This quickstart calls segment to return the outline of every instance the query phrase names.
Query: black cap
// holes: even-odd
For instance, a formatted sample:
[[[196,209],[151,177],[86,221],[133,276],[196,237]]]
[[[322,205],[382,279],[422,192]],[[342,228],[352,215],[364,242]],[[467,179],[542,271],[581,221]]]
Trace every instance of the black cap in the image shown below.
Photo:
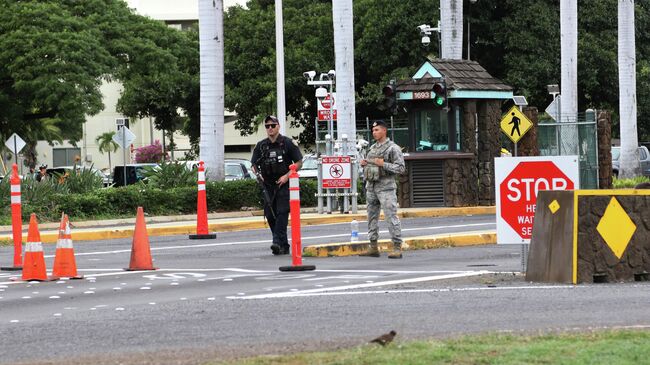
[[[277,117],[276,117],[272,115],[267,115],[264,120],[264,124],[265,123],[270,120],[275,123],[277,124],[279,123]]]
[[[381,126],[385,128],[388,128],[386,123],[382,120],[378,120],[373,122],[372,127]]]

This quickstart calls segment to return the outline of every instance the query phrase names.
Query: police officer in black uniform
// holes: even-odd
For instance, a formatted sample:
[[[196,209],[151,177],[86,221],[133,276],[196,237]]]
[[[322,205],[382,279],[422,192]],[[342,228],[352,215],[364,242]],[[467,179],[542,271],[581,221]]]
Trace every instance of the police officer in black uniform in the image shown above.
[[[289,254],[289,246],[287,236],[287,227],[290,208],[289,199],[289,167],[293,162],[299,170],[302,164],[302,155],[296,143],[291,139],[279,133],[279,122],[275,116],[267,116],[264,120],[264,126],[269,137],[257,143],[254,149],[251,161],[256,174],[261,174],[263,181],[263,185],[271,202],[265,202],[264,212],[273,236],[273,243],[271,247],[273,255],[280,255]]]

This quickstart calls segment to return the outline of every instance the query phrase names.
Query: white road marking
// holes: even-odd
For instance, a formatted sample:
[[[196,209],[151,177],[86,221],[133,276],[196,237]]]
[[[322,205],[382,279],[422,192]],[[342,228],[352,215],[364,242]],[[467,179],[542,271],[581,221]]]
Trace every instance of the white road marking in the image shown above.
[[[309,289],[296,292],[282,292],[270,294],[263,294],[247,296],[244,297],[228,296],[227,299],[258,299],[281,298],[299,296],[307,294],[311,294],[336,291],[374,287],[410,283],[440,280],[465,277],[476,276],[491,273],[488,271],[471,271],[461,273],[444,275],[430,276],[383,281],[372,283],[357,284],[331,287],[327,287],[316,289]]]
[[[408,293],[412,294],[423,293],[435,293],[458,292],[472,291],[515,290],[567,289],[582,288],[588,288],[583,286],[561,285],[555,286],[524,286],[502,287],[480,287],[458,288],[419,289],[389,290],[360,291],[338,292],[305,293],[287,293],[281,297],[302,297],[327,296],[365,295],[382,294],[403,294]],[[229,299],[256,299],[258,298],[244,297],[246,298],[236,297],[229,297]]]
[[[261,244],[270,243],[272,240],[253,240],[249,241],[238,241],[218,243],[195,244],[187,245],[181,245],[158,247],[150,247],[151,251],[171,250],[180,249],[200,248],[224,246]],[[450,225],[429,227],[407,228],[403,228],[402,231],[415,231],[438,230],[453,228],[481,227],[486,226],[496,226],[496,224],[492,222],[485,223],[476,223],[457,225]],[[131,249],[120,249],[120,250],[85,252],[76,252],[75,257],[98,255],[104,255],[126,253],[131,253]],[[304,241],[338,237],[349,237],[349,233],[344,233],[344,234],[309,236],[304,236],[300,238]],[[45,255],[46,258],[51,258],[55,255]],[[378,233],[386,233],[389,231],[383,230]],[[469,231],[465,233],[472,233]]]

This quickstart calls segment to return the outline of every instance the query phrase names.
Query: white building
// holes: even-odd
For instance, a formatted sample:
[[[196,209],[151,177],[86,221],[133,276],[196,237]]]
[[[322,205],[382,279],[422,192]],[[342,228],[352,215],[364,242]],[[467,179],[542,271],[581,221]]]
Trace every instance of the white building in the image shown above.
[[[100,154],[95,138],[104,133],[116,130],[116,120],[127,118],[116,111],[116,104],[121,92],[121,84],[114,82],[105,82],[101,87],[105,109],[97,115],[88,117],[83,128],[83,139],[78,142],[76,147],[66,141],[62,144],[55,143],[54,147],[43,141],[39,142],[36,149],[37,153],[38,164],[47,164],[51,167],[73,165],[76,158],[81,159],[83,164],[100,169],[108,169],[109,165],[108,154]],[[198,21],[198,0],[127,0],[129,6],[135,9],[137,13],[159,20],[165,21],[168,25],[180,30],[186,26]],[[242,137],[234,127],[236,116],[233,112],[226,111],[224,128],[225,152],[226,158],[250,158],[254,145],[267,135],[262,127],[255,133],[249,136]],[[152,144],[156,140],[163,142],[163,132],[155,129],[153,120],[148,119],[129,120],[129,129],[134,133],[136,137],[131,146],[126,152],[126,163],[134,162],[134,150],[140,147]],[[186,151],[190,148],[189,138],[178,132],[173,135],[176,148],[173,155],[174,159],[183,159]],[[111,155],[111,162],[112,166],[124,164],[123,149],[119,149]],[[224,6],[228,7],[237,4],[245,5],[245,0],[224,0]],[[287,136],[298,135],[302,129],[287,129]]]

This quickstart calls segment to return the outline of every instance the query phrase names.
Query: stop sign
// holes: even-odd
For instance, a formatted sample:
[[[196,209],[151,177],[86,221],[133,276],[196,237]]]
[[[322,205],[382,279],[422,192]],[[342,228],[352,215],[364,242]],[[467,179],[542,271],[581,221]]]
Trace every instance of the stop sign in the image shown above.
[[[320,101],[323,108],[328,109],[330,109],[331,105],[334,101],[334,99],[328,92],[328,95]]]
[[[501,230],[501,240],[498,236],[499,243],[528,243],[532,235],[533,221],[535,213],[537,193],[542,190],[574,190],[578,185],[578,173],[577,158],[571,157],[574,163],[560,163],[554,160],[566,158],[567,156],[559,157],[531,158],[506,158],[497,160],[510,160],[511,169],[501,166],[500,176],[506,176],[500,179],[497,173],[497,204],[498,208],[497,227],[497,236]],[[506,229],[499,227],[499,223],[507,225]]]

